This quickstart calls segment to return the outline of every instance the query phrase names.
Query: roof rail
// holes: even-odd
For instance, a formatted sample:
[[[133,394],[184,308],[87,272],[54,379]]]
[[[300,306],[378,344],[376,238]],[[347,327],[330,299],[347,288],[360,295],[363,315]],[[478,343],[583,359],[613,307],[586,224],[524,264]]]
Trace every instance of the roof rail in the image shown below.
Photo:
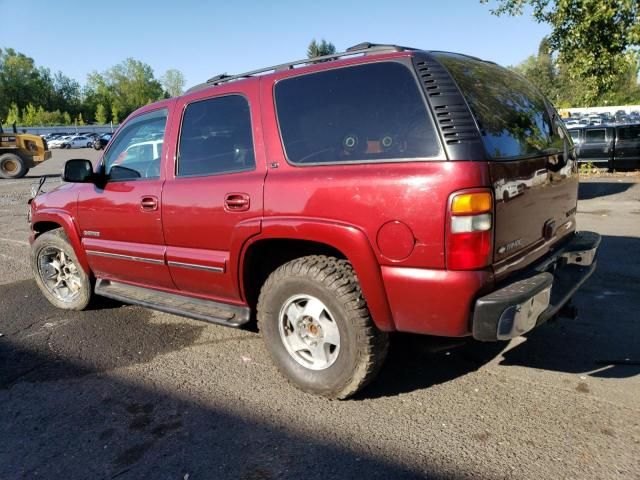
[[[185,92],[188,93],[212,86],[236,80],[243,79],[256,75],[271,72],[290,70],[299,65],[316,63],[336,60],[343,57],[362,54],[381,53],[387,51],[396,51],[415,50],[414,48],[383,44],[376,44],[365,42],[350,47],[344,52],[304,59],[277,65],[255,70],[235,75],[220,74],[209,79],[204,83],[194,86]]]

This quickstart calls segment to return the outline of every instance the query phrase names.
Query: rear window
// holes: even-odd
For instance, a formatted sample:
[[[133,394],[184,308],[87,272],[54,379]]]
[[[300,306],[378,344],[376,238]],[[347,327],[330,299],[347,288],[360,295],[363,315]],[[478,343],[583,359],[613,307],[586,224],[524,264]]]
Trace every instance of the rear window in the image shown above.
[[[295,164],[317,164],[380,161],[390,161],[402,159],[427,159],[439,156],[441,151],[434,126],[427,111],[424,99],[413,74],[406,66],[395,62],[382,62],[334,69],[286,79],[277,83],[275,89],[275,99],[281,135],[288,160]]]
[[[442,53],[435,53],[436,57],[450,73],[463,93],[477,121],[487,154],[494,159],[505,159],[555,153],[563,149],[563,140],[550,118],[548,105],[543,95],[530,83],[518,75],[500,66],[461,55]]]

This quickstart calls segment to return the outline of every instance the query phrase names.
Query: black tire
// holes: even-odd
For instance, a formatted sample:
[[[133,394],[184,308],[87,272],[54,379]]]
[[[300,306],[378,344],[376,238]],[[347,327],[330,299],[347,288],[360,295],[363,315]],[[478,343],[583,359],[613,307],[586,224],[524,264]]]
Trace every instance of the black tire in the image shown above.
[[[348,261],[326,256],[309,256],[296,259],[281,266],[270,275],[261,290],[257,310],[258,325],[272,359],[280,371],[290,382],[303,391],[333,399],[344,399],[356,393],[374,378],[383,364],[388,348],[388,334],[379,330],[374,324],[352,267]],[[288,351],[280,332],[280,313],[287,301],[297,295],[311,295],[326,305],[339,331],[340,344],[337,356],[331,365],[321,370],[313,370],[302,365]]]
[[[29,169],[23,159],[17,155],[10,153],[0,155],[0,177],[6,179],[16,179],[24,177],[29,170]]]
[[[86,146],[86,148],[91,148],[92,144],[91,142],[88,142]]]
[[[40,289],[49,302],[58,308],[70,310],[84,310],[89,304],[92,298],[93,284],[91,277],[82,269],[73,249],[69,243],[63,228],[59,228],[44,233],[37,237],[31,248],[31,266],[37,284]],[[80,287],[78,292],[65,301],[59,298],[46,286],[43,278],[45,273],[40,265],[40,257],[49,249],[56,249],[60,250],[72,260],[77,268],[77,273],[80,280]]]

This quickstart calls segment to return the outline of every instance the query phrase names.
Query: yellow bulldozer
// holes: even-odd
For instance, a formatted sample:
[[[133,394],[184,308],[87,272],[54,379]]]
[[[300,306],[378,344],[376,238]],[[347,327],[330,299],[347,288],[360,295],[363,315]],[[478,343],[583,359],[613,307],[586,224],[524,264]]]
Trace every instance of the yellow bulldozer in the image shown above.
[[[18,133],[15,124],[12,127],[12,133],[6,133],[0,124],[0,178],[11,179],[21,178],[26,175],[29,170],[38,164],[51,158],[51,152],[48,148],[46,141],[37,135],[22,133]]]

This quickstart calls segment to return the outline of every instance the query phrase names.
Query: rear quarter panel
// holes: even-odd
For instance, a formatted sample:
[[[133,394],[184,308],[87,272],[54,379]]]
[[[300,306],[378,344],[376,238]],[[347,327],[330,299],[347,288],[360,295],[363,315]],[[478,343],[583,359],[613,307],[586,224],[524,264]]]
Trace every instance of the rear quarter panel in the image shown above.
[[[490,185],[487,164],[483,162],[420,161],[303,166],[295,166],[287,162],[281,140],[273,98],[273,88],[277,77],[266,77],[261,82],[261,98],[268,172],[265,188],[264,220],[275,217],[319,218],[354,226],[365,233],[380,264],[440,269],[444,267],[444,226],[448,197],[452,192],[460,189]],[[381,226],[396,220],[408,226],[414,239],[413,250],[404,258],[390,258],[380,250],[377,240]],[[321,242],[331,239],[314,239]]]

